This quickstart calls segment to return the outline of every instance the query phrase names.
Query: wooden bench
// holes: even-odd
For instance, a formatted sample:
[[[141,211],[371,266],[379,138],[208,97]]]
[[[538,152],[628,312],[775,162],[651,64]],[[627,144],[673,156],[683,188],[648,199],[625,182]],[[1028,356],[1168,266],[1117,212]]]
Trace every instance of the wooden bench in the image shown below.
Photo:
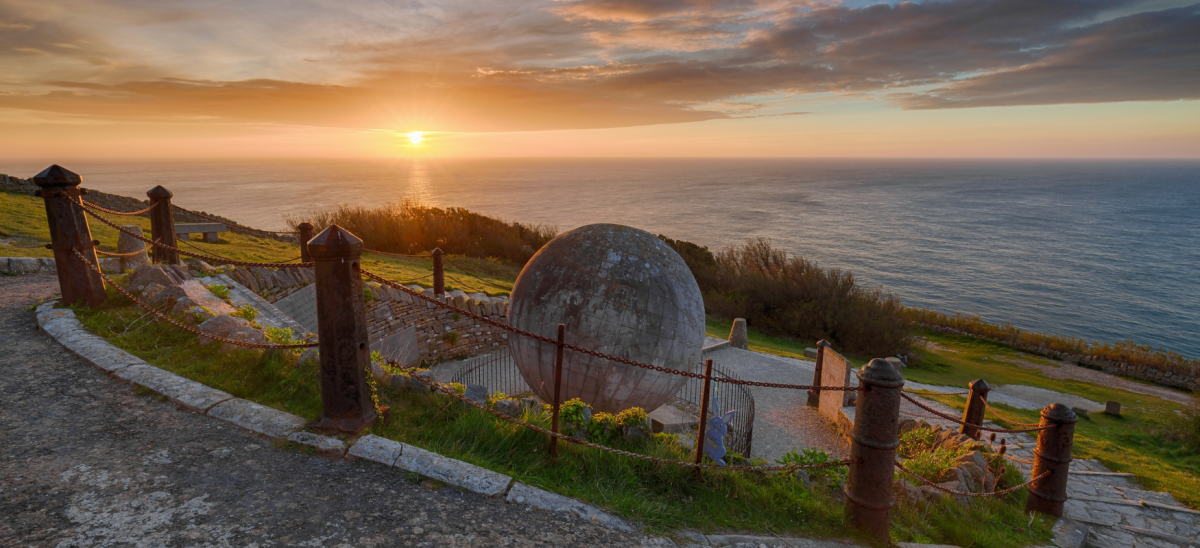
[[[226,225],[219,223],[177,223],[175,227],[177,238],[187,240],[194,233],[202,233],[204,237],[204,241],[210,243],[215,243],[219,241],[219,233],[228,231]]]

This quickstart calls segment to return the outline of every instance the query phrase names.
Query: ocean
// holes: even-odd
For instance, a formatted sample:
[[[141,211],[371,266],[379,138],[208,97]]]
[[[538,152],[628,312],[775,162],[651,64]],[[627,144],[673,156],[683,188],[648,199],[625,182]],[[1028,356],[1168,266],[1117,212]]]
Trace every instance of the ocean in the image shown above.
[[[86,187],[143,198],[148,189],[159,183],[174,192],[177,205],[221,214],[255,227],[282,229],[284,215],[341,204],[374,205],[411,198],[435,206],[456,206],[523,223],[554,225],[563,230],[598,222],[620,223],[717,249],[758,237],[768,237],[775,246],[829,266],[852,271],[860,283],[883,286],[899,295],[906,305],[973,314],[1026,329],[1103,341],[1134,340],[1200,359],[1200,161],[659,159],[509,159],[463,160],[342,160],[119,162],[79,161],[63,165],[83,175]],[[46,166],[42,163],[0,162],[0,172],[27,178]]]

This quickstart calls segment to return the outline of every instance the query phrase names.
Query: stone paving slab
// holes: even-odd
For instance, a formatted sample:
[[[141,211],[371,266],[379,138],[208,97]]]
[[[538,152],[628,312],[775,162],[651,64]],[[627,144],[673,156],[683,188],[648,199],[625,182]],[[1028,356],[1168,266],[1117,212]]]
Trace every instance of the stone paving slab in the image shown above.
[[[301,417],[238,398],[234,398],[217,405],[206,413],[210,416],[225,420],[248,430],[275,438],[281,438],[301,429],[306,425],[306,421]]]
[[[429,477],[488,496],[504,495],[512,481],[512,477],[474,465],[453,459],[405,443],[402,451],[393,466]]]
[[[599,510],[595,507],[572,498],[557,494],[517,482],[514,482],[506,498],[507,502],[527,505],[535,508],[557,512],[567,512],[575,514],[584,519],[608,528],[626,531],[632,531],[633,527],[623,520]]]
[[[347,455],[384,464],[388,466],[393,466],[405,447],[404,444],[374,435],[369,434],[358,439],[350,448]]]
[[[203,413],[219,403],[233,399],[232,395],[197,382],[144,363],[138,363],[114,372],[116,377],[136,385],[145,387],[163,395],[173,402],[191,410]]]
[[[340,440],[333,438],[316,434],[309,432],[299,431],[288,435],[287,440],[312,447],[318,452],[328,454],[332,454],[340,456],[345,454],[347,450],[346,444]]]

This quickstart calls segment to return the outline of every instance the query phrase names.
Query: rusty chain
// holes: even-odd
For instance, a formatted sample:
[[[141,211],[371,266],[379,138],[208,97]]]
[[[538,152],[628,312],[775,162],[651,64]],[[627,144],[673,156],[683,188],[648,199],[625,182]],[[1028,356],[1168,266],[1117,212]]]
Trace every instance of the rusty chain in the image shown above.
[[[71,249],[85,264],[90,265],[106,282],[132,301],[153,314],[160,319],[192,333],[214,340],[245,347],[267,349],[294,349],[316,347],[318,342],[289,345],[281,345],[265,343],[253,343],[231,339],[207,333],[178,321],[147,305],[116,283],[95,264],[91,263],[78,249]]]
[[[313,262],[292,264],[286,263],[275,263],[240,261],[204,254],[186,251],[134,233],[114,223],[85,207],[81,207],[82,211],[105,224],[127,235],[157,247],[173,251],[180,254],[214,263],[250,267],[279,268],[289,268],[304,267],[309,268],[313,267]],[[70,200],[71,204],[80,205]]]
[[[130,212],[124,212],[112,210],[87,201],[81,198],[81,202],[85,205],[106,213],[124,216],[132,216],[144,214],[154,209],[158,205],[157,202],[142,210]]]
[[[1026,487],[1050,474],[1052,471],[1048,470],[1036,477],[1029,480],[1022,484],[1002,490],[983,493],[976,493],[953,490],[942,486],[914,473],[906,468],[902,463],[896,461],[895,465],[898,469],[919,480],[923,483],[941,491],[956,495],[975,497],[995,497],[1004,495]]]
[[[1053,425],[1041,426],[1036,428],[1022,429],[1003,429],[965,423],[964,421],[936,410],[921,403],[911,396],[902,392],[902,397],[920,408],[941,418],[962,425],[964,425],[986,431],[1001,433],[1022,433],[1046,430],[1054,427]]]
[[[850,458],[839,461],[815,464],[766,466],[732,465],[721,466],[712,464],[673,460],[613,448],[557,433],[545,428],[519,420],[459,394],[447,385],[428,378],[421,379],[440,392],[462,401],[510,423],[575,444],[627,457],[663,464],[669,464],[693,468],[742,471],[791,471],[805,469],[817,469],[847,466],[853,462]],[[411,371],[417,368],[397,367],[403,371]],[[389,364],[396,365],[395,361],[388,361]]]
[[[970,391],[954,392],[933,392],[929,391],[909,390],[908,389],[902,391],[912,394],[930,396],[955,395],[968,395]]]
[[[1011,420],[998,412],[984,399],[983,401],[987,409],[1000,420],[1016,426],[1027,427],[1036,427],[1040,424],[1026,423]]]
[[[359,267],[360,274],[388,286],[440,307],[448,309],[466,317],[545,343],[557,345],[557,340],[530,332],[483,316],[423,294]],[[673,369],[610,355],[569,343],[564,343],[565,349],[627,365],[691,378],[704,379],[704,374]],[[721,379],[723,383],[774,388],[805,390],[858,391],[860,387],[832,387],[771,383],[733,379]]]
[[[253,228],[228,220],[221,220],[203,213],[189,210],[172,203],[172,207],[185,213],[193,215],[218,223],[248,231],[266,234],[286,234],[288,235],[299,234],[295,231],[272,231]]]
[[[148,249],[144,248],[140,250],[128,253],[117,253],[104,251],[99,249],[93,250],[99,255],[118,258],[131,257],[141,254],[146,253]]]
[[[1007,452],[1003,454],[1008,459],[1021,464],[1033,465],[1035,461],[1029,460],[1019,459],[1010,455]]]

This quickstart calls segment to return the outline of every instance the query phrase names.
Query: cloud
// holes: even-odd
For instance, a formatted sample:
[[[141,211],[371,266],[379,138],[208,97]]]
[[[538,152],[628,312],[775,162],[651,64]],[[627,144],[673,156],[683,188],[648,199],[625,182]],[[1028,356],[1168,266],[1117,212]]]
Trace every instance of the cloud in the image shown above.
[[[688,122],[742,115],[773,98],[828,93],[876,98],[906,110],[1088,102],[1197,99],[1200,89],[1200,5],[1161,8],[1165,0],[940,0],[854,7],[819,1],[798,3],[772,0],[612,0],[473,3],[462,0],[345,4],[321,0],[281,4],[268,0],[258,3],[212,2],[200,10],[170,9],[139,0],[71,1],[0,0],[0,61],[16,68],[0,78],[0,107],[110,119],[179,120],[405,130],[494,131],[603,128]]]

